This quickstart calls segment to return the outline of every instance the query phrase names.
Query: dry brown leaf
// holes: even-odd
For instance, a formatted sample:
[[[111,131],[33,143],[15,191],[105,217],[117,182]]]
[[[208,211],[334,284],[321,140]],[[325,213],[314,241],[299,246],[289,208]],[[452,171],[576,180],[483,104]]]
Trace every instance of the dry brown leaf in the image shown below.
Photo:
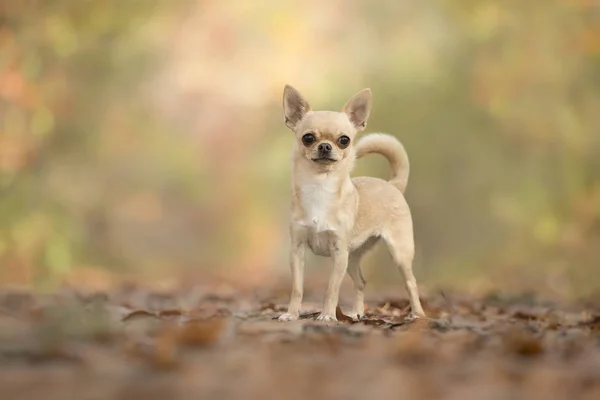
[[[136,310],[124,316],[122,319],[123,322],[128,321],[134,320],[140,318],[157,318],[159,317],[155,314],[148,311],[142,310]]]
[[[163,310],[158,312],[157,314],[159,318],[164,319],[175,319],[180,318],[184,316],[184,314],[181,310],[175,309],[170,309],[166,310]]]
[[[130,341],[125,343],[125,353],[132,358],[141,361],[150,366],[157,369],[166,370],[172,369],[179,365],[179,361],[177,357],[177,351],[176,342],[172,342],[169,338],[161,338],[161,340],[156,342],[148,342]]]
[[[386,321],[386,320],[379,318],[364,317],[359,322],[367,326],[377,326],[390,325],[390,322]]]
[[[512,315],[513,318],[524,320],[538,320],[540,319],[540,315],[520,310],[515,312]]]
[[[514,354],[530,357],[533,356],[538,356],[544,352],[544,348],[540,338],[536,337],[531,333],[522,331],[511,331],[505,337],[504,342],[504,346],[507,351]]]
[[[220,340],[227,324],[227,320],[223,318],[213,318],[215,319],[198,320],[185,323],[179,327],[178,337],[180,344],[185,346],[204,347],[214,344]]]
[[[336,307],[336,317],[339,322],[344,322],[353,323],[354,321],[352,318],[344,314],[343,313],[340,307],[338,307],[340,306]]]
[[[262,312],[268,311],[275,312],[279,311],[283,311],[287,308],[283,305],[279,306],[273,302],[269,302],[261,305],[260,310]]]
[[[319,312],[311,312],[307,313],[304,313],[300,315],[299,319],[303,320],[306,319],[310,319],[315,318],[321,313]],[[274,317],[274,319],[277,319],[277,317]]]
[[[164,324],[157,336],[155,342],[155,361],[157,366],[168,369],[174,367],[178,364],[177,359],[178,347],[180,341],[178,328],[172,324]]]
[[[410,306],[410,303],[408,299],[403,298],[401,299],[389,299],[381,303],[379,303],[378,307],[383,311],[381,312],[385,312],[391,308],[399,309],[403,310]]]
[[[580,326],[589,328],[591,331],[596,332],[600,332],[600,315],[596,315],[591,318],[590,319],[579,324]]]
[[[231,316],[232,312],[227,308],[219,306],[206,306],[206,307],[194,309],[189,311],[186,316],[190,321],[197,320],[202,320],[214,318],[222,318]]]

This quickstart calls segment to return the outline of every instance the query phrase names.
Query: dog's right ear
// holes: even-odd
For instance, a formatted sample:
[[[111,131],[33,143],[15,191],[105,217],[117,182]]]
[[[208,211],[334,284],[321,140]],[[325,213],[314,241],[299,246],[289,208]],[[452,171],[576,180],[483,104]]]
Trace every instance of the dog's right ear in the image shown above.
[[[286,126],[292,130],[294,130],[296,126],[302,119],[310,109],[308,102],[304,99],[298,91],[290,85],[286,85],[284,89],[283,96],[284,121]]]

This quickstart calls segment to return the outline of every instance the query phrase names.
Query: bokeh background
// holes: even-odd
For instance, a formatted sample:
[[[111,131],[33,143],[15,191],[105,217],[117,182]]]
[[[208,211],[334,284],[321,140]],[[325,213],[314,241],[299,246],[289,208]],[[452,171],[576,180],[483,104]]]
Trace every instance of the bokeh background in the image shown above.
[[[315,1],[113,0],[93,1],[1,0],[0,5],[0,283],[23,284],[46,290],[69,281],[99,284],[118,274],[160,280],[184,280],[223,276],[254,285],[288,277],[287,233],[292,135],[282,123],[281,92],[286,82],[298,88],[316,109],[339,109],[358,89],[371,87],[375,102],[367,131],[389,131],[403,141],[412,162],[407,197],[413,212],[417,245],[415,271],[420,285],[427,288],[452,286],[466,290],[538,290],[570,297],[592,292],[600,285],[600,2],[593,0],[563,0]],[[366,260],[365,273],[373,287],[402,283],[387,254],[380,247]],[[388,165],[381,157],[371,156],[360,161],[355,174],[389,177]],[[308,276],[329,273],[321,258],[309,257]]]

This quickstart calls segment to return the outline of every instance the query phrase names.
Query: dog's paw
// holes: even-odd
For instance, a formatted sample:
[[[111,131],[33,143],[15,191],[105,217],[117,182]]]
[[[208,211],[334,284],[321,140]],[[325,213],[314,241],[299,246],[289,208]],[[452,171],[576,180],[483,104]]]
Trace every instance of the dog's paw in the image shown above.
[[[365,316],[357,312],[351,312],[346,315],[351,318],[351,319],[355,321],[359,321]]]
[[[337,321],[337,319],[335,315],[328,314],[324,313],[322,313],[318,315],[316,319],[317,321],[330,322]]]
[[[284,313],[278,319],[278,321],[291,321],[298,320],[299,316],[298,314]]]
[[[404,319],[406,322],[412,322],[417,320],[426,318],[427,317],[423,314],[417,314],[412,312],[407,315],[406,316]]]

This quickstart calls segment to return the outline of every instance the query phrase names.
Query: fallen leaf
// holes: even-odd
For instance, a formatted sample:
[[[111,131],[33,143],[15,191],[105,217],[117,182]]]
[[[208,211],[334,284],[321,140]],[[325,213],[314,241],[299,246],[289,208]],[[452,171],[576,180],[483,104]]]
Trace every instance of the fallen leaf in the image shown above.
[[[180,344],[185,346],[204,347],[217,343],[220,339],[225,329],[227,322],[227,320],[223,318],[214,318],[216,319],[199,320],[188,322],[180,325],[178,334],[179,342]]]
[[[523,311],[518,311],[512,314],[513,318],[525,320],[539,320],[540,316],[535,314]]]
[[[162,319],[176,319],[180,318],[184,316],[184,314],[181,310],[175,309],[170,309],[168,310],[163,310],[158,312],[157,316]]]
[[[600,332],[600,315],[596,315],[594,316],[588,320],[580,323],[579,326],[589,328],[591,331],[596,332]]]
[[[177,355],[178,346],[175,338],[168,333],[164,333],[154,341],[127,341],[125,345],[125,353],[130,357],[141,361],[153,368],[164,370],[169,370],[179,366],[179,361]]]
[[[338,307],[340,306],[336,307],[336,317],[339,322],[346,322],[351,323],[355,322],[352,318],[344,314],[343,313],[340,307]]]
[[[385,312],[391,308],[399,309],[403,310],[410,306],[410,303],[408,299],[407,299],[401,298],[403,299],[390,299],[379,303],[378,306],[382,311],[383,312]]]
[[[367,326],[376,326],[391,325],[391,323],[383,319],[377,318],[363,317],[359,322]]]
[[[157,318],[159,317],[155,314],[144,310],[136,310],[124,316],[122,319],[123,322],[129,321],[141,318]]]
[[[156,338],[155,343],[155,361],[157,366],[164,369],[169,369],[175,367],[178,363],[177,356],[179,344],[181,343],[179,328],[172,324],[167,323],[163,325]]]
[[[544,352],[544,348],[540,339],[531,333],[524,331],[512,331],[507,334],[504,339],[504,346],[507,351],[511,353],[526,357],[537,356]]]
[[[315,318],[321,313],[319,312],[311,312],[309,313],[300,314],[299,319],[310,319]],[[276,319],[275,317],[274,319]]]

